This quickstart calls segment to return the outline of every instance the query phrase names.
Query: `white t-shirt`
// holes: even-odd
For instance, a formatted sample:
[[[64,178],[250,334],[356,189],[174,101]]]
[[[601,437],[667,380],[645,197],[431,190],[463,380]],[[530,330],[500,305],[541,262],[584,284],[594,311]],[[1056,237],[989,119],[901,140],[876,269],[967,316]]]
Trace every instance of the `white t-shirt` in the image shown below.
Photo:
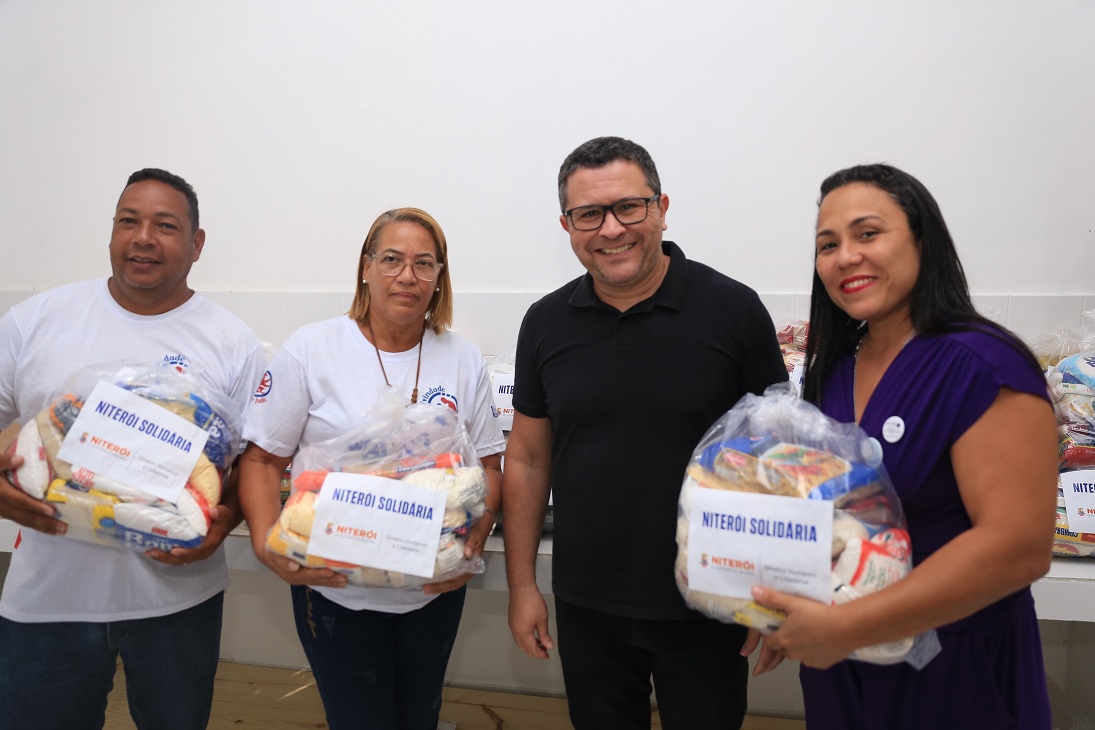
[[[180,307],[161,315],[143,316],[125,310],[111,297],[106,278],[57,287],[15,305],[0,320],[0,425],[28,420],[51,402],[71,374],[89,365],[168,361],[192,373],[199,372],[243,411],[267,363],[259,340],[246,324],[197,292]],[[165,565],[129,548],[103,546],[23,528],[0,597],[0,615],[17,622],[116,621],[168,615],[199,604],[225,588],[229,579],[222,545],[209,559],[181,566]]]
[[[294,333],[275,354],[264,382],[247,412],[243,438],[277,456],[290,456],[302,447],[342,435],[357,426],[386,387],[373,345],[363,336],[354,320],[346,316],[309,324]],[[476,345],[449,330],[439,335],[428,329],[422,342],[421,371],[418,381],[418,402],[449,406],[462,415],[478,457],[503,452],[505,444],[494,406],[486,364]],[[348,608],[402,613],[417,609],[433,599],[419,590],[370,588],[349,586],[340,589],[316,587],[324,596]],[[385,372],[395,391],[409,403],[415,383],[418,347],[399,353],[381,352]]]

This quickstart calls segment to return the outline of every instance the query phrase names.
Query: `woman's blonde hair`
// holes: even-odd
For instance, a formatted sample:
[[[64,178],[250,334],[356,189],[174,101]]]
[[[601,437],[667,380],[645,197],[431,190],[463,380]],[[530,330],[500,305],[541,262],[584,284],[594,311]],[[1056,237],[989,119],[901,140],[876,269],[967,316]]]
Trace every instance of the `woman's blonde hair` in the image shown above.
[[[435,219],[423,210],[411,207],[390,210],[382,214],[374,221],[363,243],[358,263],[356,289],[349,316],[360,324],[366,324],[371,300],[369,289],[363,280],[366,257],[376,253],[381,232],[389,223],[408,222],[419,225],[429,233],[436,245],[438,262],[442,264],[433,295],[426,312],[426,320],[431,329],[439,334],[451,325],[453,309],[453,295],[450,276],[450,269],[447,259],[447,241],[442,229]]]

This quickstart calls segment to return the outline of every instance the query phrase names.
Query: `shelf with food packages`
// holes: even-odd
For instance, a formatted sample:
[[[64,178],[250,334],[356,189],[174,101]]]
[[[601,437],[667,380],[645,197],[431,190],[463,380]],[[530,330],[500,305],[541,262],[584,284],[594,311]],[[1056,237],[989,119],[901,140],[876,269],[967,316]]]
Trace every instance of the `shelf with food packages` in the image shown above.
[[[1078,517],[1074,516],[1070,525],[1070,508],[1078,511],[1083,504],[1071,491],[1066,502],[1066,490],[1084,473],[1095,475],[1095,414],[1095,328],[1086,325],[1083,335],[1060,329],[1037,338],[1030,344],[1046,373],[1059,423],[1060,452],[1057,524],[1053,550],[1054,555],[1049,573],[1032,586],[1038,617],[1043,620],[1095,622],[1095,612],[1090,608],[1095,597],[1095,541],[1095,531],[1076,530]],[[1084,322],[1095,323],[1095,312],[1087,312]]]
[[[1048,366],[1046,375],[1058,420],[1059,450],[1059,476],[1057,502],[1057,514],[1053,552],[1054,556],[1064,558],[1095,558],[1095,347],[1066,356]]]

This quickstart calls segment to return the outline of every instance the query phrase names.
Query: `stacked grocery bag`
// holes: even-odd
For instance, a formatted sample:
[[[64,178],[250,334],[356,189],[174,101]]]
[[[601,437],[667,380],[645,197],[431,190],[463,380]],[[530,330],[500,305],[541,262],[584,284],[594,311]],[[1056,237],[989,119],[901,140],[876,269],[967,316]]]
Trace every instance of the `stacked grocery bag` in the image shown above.
[[[1043,337],[1035,344],[1036,353],[1047,367],[1047,376],[1057,412],[1059,440],[1059,472],[1056,531],[1052,554],[1061,557],[1085,557],[1095,555],[1095,309],[1085,314],[1086,325],[1080,335],[1065,331],[1059,331]]]

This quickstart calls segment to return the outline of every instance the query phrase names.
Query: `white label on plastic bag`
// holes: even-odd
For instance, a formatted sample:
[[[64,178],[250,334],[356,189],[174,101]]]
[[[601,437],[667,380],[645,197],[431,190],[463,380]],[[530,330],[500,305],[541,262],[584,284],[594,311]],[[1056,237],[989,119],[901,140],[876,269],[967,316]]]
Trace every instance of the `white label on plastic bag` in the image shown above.
[[[172,503],[177,501],[206,444],[208,434],[198,426],[154,403],[120,387],[104,381],[98,381],[69,430],[56,456],[74,466],[85,468],[99,475],[136,488]]]
[[[804,378],[804,364],[795,364],[789,376],[789,380],[792,386],[794,394],[801,397]]]
[[[1095,470],[1084,470],[1064,472],[1060,474],[1060,484],[1064,498],[1067,516],[1068,530],[1075,533],[1095,533]]]
[[[446,492],[373,475],[332,472],[327,475],[316,501],[314,522],[306,554],[328,559],[428,578],[433,576],[446,502]]]
[[[512,430],[514,414],[514,408],[512,404],[514,380],[515,376],[511,373],[497,373],[492,376],[493,398],[498,414],[499,423],[502,430],[508,431]]]
[[[688,584],[691,589],[736,598],[751,598],[751,588],[760,585],[829,603],[831,599],[831,555],[833,509],[830,501],[728,491],[690,486],[690,519],[688,545]]]

